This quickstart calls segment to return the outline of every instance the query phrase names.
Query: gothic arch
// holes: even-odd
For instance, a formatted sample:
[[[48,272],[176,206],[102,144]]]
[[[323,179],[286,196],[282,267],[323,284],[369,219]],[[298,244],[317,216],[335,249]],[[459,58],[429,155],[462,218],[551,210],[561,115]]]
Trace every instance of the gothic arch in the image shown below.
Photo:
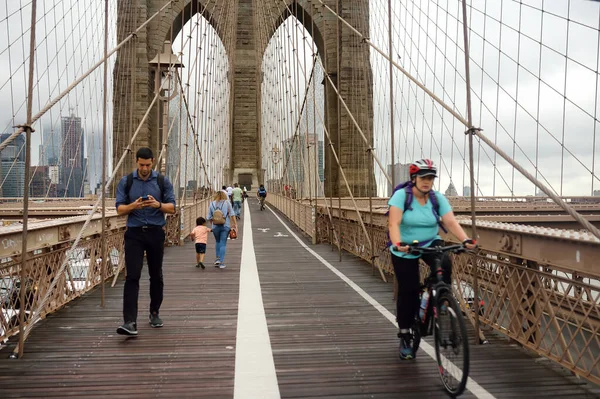
[[[261,43],[260,54],[262,59],[270,41],[279,27],[291,16],[295,17],[304,27],[315,43],[322,62],[325,63],[325,54],[327,50],[325,47],[325,43],[322,32],[326,29],[322,22],[319,25],[320,17],[313,18],[313,15],[305,7],[307,1],[293,1],[287,6],[278,11],[276,21],[279,22],[275,25],[271,25],[267,35],[266,43]],[[315,12],[314,7],[313,8],[313,12]],[[330,49],[329,53],[332,53]],[[308,6],[311,7],[310,3]]]
[[[343,108],[338,116],[336,87],[346,99],[353,95],[351,84],[352,76],[358,76],[364,82],[355,83],[371,90],[372,74],[369,63],[355,63],[344,58],[356,53],[356,45],[350,53],[343,50],[348,38],[355,34],[342,26],[341,46],[336,38],[339,20],[319,3],[312,0],[265,1],[261,0],[175,0],[135,38],[117,54],[113,95],[114,161],[118,160],[124,146],[128,144],[133,133],[117,116],[126,114],[131,116],[133,127],[140,123],[153,97],[153,86],[148,63],[162,47],[164,40],[176,36],[193,15],[200,13],[213,27],[226,47],[229,62],[230,108],[236,111],[230,113],[231,161],[228,179],[230,183],[238,179],[239,174],[252,173],[253,185],[263,181],[261,170],[260,94],[260,72],[264,53],[270,39],[280,25],[291,15],[295,16],[312,35],[328,75],[334,82],[325,81],[325,110],[326,124],[334,142],[340,142],[337,150],[343,166],[353,182],[366,188],[363,192],[374,191],[374,178],[365,179],[364,173],[356,168],[353,158],[370,156],[352,146],[349,139],[355,129],[347,112]],[[137,29],[139,25],[163,7],[170,0],[119,0],[118,5],[118,42]],[[151,112],[150,117],[142,126],[133,148],[144,146],[156,147],[161,142],[154,117],[158,112]],[[368,0],[344,0],[342,15],[346,15],[358,7],[368,8]],[[372,124],[372,109],[355,111],[365,126]],[[339,181],[338,168],[332,168],[329,194],[337,195],[334,182]],[[369,32],[369,16],[367,11],[358,23],[360,31]],[[131,157],[125,163],[123,171],[132,170],[136,161]],[[270,27],[266,37],[260,37],[260,23]],[[360,45],[361,54],[368,60],[369,49],[367,45]],[[134,70],[128,63],[133,48],[135,56]],[[231,19],[226,14],[235,4],[238,8]],[[331,154],[326,152],[326,165],[334,165]],[[337,71],[338,56],[345,67]],[[257,21],[259,15],[267,16],[268,21]],[[131,96],[128,87],[135,87],[135,96]],[[331,6],[335,6],[335,0],[325,0]],[[349,195],[343,187],[339,195]],[[262,7],[259,14],[256,6]]]

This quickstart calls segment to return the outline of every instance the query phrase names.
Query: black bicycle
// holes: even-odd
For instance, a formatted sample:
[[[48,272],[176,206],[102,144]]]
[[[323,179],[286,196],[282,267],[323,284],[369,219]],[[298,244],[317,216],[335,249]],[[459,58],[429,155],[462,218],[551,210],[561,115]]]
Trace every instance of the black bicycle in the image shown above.
[[[429,247],[421,247],[411,244],[405,244],[410,246],[409,253],[414,255],[435,254],[435,261],[431,268],[432,273],[421,287],[419,299],[421,305],[416,315],[412,329],[413,341],[413,352],[415,356],[420,345],[422,337],[434,335],[435,350],[440,376],[446,391],[452,396],[458,396],[464,392],[469,373],[469,346],[466,325],[460,307],[452,292],[452,287],[443,280],[442,258],[445,253],[457,253],[465,252],[466,248],[462,245],[456,245]],[[423,310],[423,302],[427,303]]]

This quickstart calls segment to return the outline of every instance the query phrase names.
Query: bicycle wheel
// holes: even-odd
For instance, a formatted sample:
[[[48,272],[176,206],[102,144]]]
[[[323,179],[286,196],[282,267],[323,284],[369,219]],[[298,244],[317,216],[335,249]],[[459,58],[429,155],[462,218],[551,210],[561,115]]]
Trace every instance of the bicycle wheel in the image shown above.
[[[469,371],[469,350],[467,330],[461,311],[456,300],[450,291],[443,291],[438,294],[436,305],[436,317],[434,329],[434,336],[436,356],[438,363],[440,376],[446,390],[451,396],[458,396],[464,391],[468,377]]]

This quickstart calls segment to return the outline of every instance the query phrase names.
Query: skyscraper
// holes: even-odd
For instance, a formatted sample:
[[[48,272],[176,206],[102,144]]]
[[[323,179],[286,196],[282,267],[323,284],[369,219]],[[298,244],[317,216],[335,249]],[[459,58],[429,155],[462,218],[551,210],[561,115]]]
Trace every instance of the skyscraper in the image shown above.
[[[40,150],[39,159],[40,165],[46,166],[47,165],[59,165],[62,143],[61,130],[57,127],[49,124],[42,126],[42,143],[40,146]]]
[[[410,164],[397,163],[393,165],[394,171],[394,180],[393,185],[388,183],[388,194],[387,192],[388,197],[392,195],[394,188],[399,184],[410,180],[409,168]],[[388,163],[387,168],[387,172],[390,177],[392,176],[392,165]]]
[[[30,193],[32,197],[45,197],[49,191],[50,186],[51,182],[49,176],[49,170],[50,166],[38,166],[31,169],[31,178]]]
[[[5,149],[0,152],[0,185],[2,189],[2,197],[23,197],[24,193],[25,156],[25,135],[21,134],[14,139]],[[5,141],[12,133],[0,134],[0,143]]]
[[[84,177],[84,136],[81,124],[81,118],[73,115],[61,118],[61,132],[63,145],[60,163],[61,165],[61,182],[66,188],[66,195],[69,197],[80,197],[82,193]]]

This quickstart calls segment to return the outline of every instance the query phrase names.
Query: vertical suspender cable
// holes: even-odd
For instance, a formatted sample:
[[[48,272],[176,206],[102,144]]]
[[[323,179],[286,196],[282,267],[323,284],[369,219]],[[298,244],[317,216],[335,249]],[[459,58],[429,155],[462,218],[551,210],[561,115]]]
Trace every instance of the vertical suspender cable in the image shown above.
[[[341,86],[340,88],[341,74],[341,22],[337,19],[336,24],[337,61],[337,67],[336,82],[338,94],[337,99],[337,152],[340,153],[341,147],[341,106],[340,102],[341,94]],[[340,176],[342,168],[341,163],[341,153],[338,165],[337,183],[338,205],[338,248],[339,260],[341,263],[342,257],[341,248],[342,244],[341,223],[341,187]],[[339,4],[340,0],[336,0],[336,11],[337,15],[340,15],[340,11]]]
[[[35,59],[36,27],[36,16],[37,0],[32,0],[31,7],[32,7],[30,45],[29,60],[29,75],[27,99],[27,121],[25,126],[20,126],[26,131],[26,156],[24,176],[24,188],[22,230],[21,269],[20,273],[21,288],[19,294],[21,309],[19,313],[19,334],[18,357],[22,359],[25,334],[25,313],[23,304],[25,303],[25,289],[27,257],[27,235],[29,202],[29,181],[31,161],[31,145],[33,93],[33,84]]]
[[[388,32],[389,54],[389,63],[390,95],[390,126],[391,148],[391,168],[392,190],[396,184],[395,173],[395,150],[394,127],[394,98],[393,71],[393,65],[392,61],[393,53],[392,30],[392,13],[391,0],[388,0]]]
[[[468,132],[469,148],[470,186],[474,187],[475,181],[474,170],[473,147],[473,133],[477,130],[472,127],[471,91],[470,80],[470,71],[469,64],[470,58],[469,53],[468,36],[467,15],[466,0],[462,0],[463,25],[464,43],[465,65],[466,92],[467,110],[467,120],[469,128]],[[475,343],[479,344],[480,329],[479,324],[479,304],[477,299],[478,293],[478,281],[477,256],[473,254],[472,259],[474,301],[475,329]],[[475,199],[475,194],[472,188],[470,201],[471,203],[472,235],[473,239],[477,237],[476,224]]]
[[[106,197],[104,187],[104,182],[106,181],[107,163],[107,153],[106,149],[107,145],[107,100],[108,72],[108,59],[107,55],[108,51],[108,20],[109,0],[105,0],[105,24],[104,47],[103,96],[103,125],[102,148],[102,190],[101,194],[102,202],[102,206],[101,261],[101,307],[104,307],[105,298],[106,260]]]

